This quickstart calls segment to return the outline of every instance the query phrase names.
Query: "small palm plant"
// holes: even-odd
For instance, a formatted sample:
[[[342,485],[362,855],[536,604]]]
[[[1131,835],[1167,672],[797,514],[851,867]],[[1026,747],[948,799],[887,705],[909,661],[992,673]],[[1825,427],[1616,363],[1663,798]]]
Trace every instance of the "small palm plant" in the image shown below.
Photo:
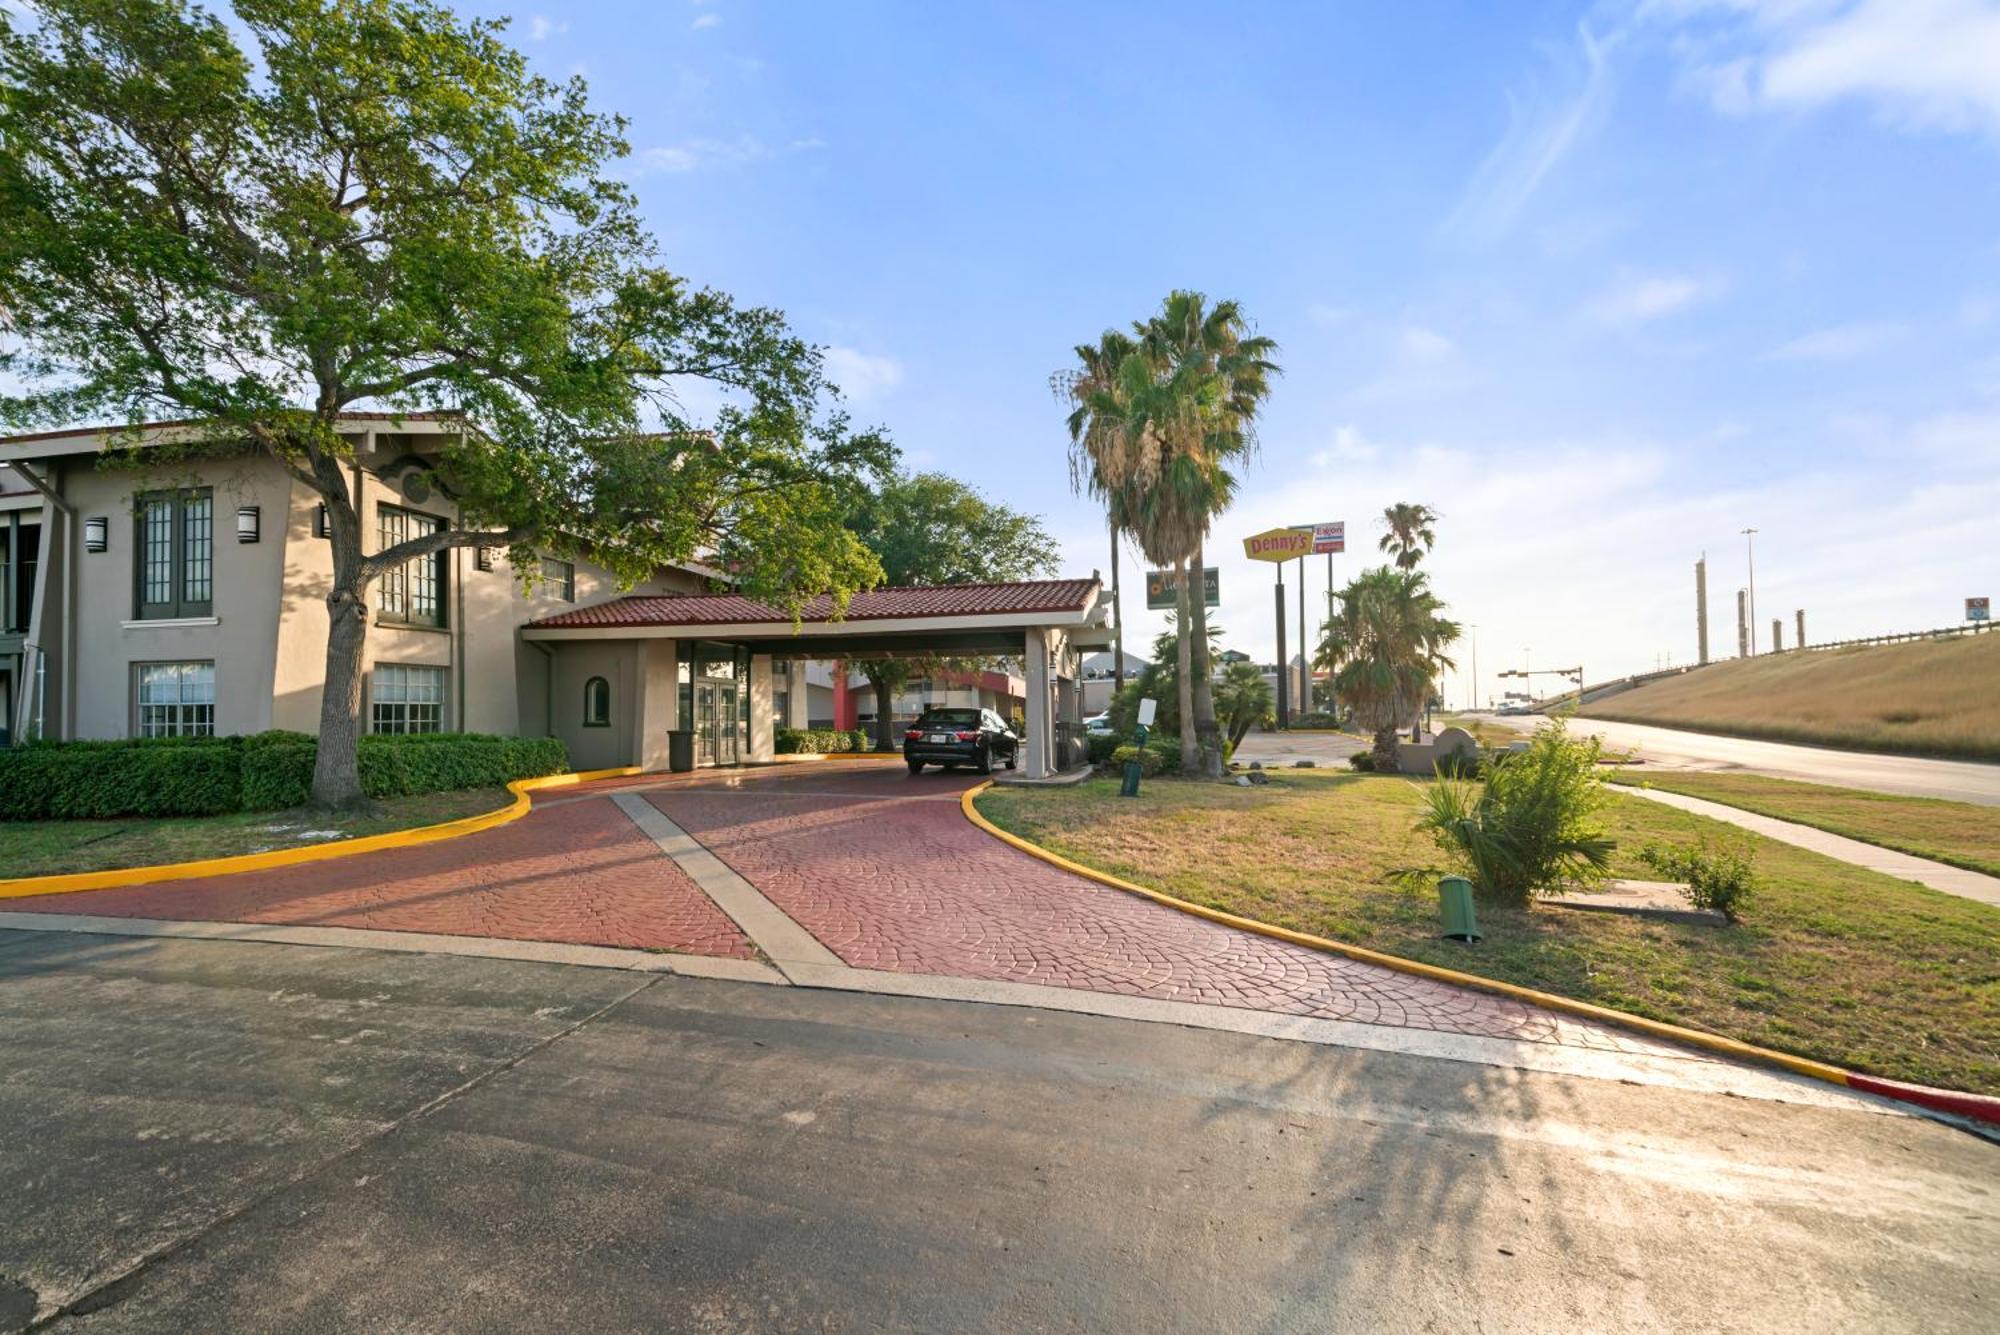
[[[1599,883],[1606,877],[1615,842],[1605,836],[1597,818],[1606,798],[1597,772],[1598,740],[1569,738],[1562,720],[1554,719],[1539,728],[1526,751],[1496,758],[1485,784],[1440,777],[1425,792],[1425,810],[1414,828],[1431,834],[1455,870],[1462,871],[1485,899],[1518,906],[1525,906],[1534,894]],[[1428,878],[1429,870],[1405,872],[1405,879]]]

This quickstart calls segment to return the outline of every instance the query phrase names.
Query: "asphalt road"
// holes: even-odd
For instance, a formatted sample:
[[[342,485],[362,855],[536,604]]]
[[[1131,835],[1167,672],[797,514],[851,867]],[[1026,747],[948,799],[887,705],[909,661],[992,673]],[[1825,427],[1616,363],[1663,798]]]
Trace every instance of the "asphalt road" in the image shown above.
[[[63,1330],[1135,1330],[1924,1330],[1985,1328],[2000,1302],[2000,1147],[1920,1118],[1657,1089],[1073,1015],[504,961],[268,945],[0,931],[0,1329],[39,1319]]]
[[[1721,736],[1575,716],[1569,723],[1573,731],[1600,735],[1609,744],[1637,750],[1647,761],[1670,767],[1703,770],[1735,770],[1864,790],[1938,798],[1987,805],[2000,805],[2000,764],[1932,759],[1814,747]],[[1481,714],[1477,717],[1528,732],[1541,720],[1537,717],[1505,717]]]

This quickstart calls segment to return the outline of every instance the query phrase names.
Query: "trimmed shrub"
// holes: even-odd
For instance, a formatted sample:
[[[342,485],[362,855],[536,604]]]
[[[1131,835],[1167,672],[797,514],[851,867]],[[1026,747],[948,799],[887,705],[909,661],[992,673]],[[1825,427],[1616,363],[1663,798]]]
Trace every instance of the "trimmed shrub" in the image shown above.
[[[1110,734],[1087,734],[1086,739],[1087,757],[1093,765],[1103,765],[1111,760],[1114,752],[1120,747],[1129,744],[1127,739]]]
[[[1307,711],[1293,715],[1291,726],[1298,729],[1337,729],[1338,725],[1335,715],[1322,711]]]
[[[130,816],[164,817],[213,815],[236,810],[240,804],[240,740],[235,738],[161,738],[102,742],[36,742],[20,748],[0,750],[0,819],[96,819]]]
[[[778,728],[774,737],[774,750],[782,754],[836,754],[874,751],[873,737],[864,729],[847,730]]]
[[[87,819],[216,815],[238,810],[267,810],[302,805],[309,797],[317,740],[302,733],[269,732],[248,737],[47,743],[0,751],[0,819]],[[511,738],[477,734],[423,734],[403,736],[367,735],[359,740],[359,766],[363,790],[369,797],[390,797],[463,788],[499,786],[514,779],[562,772],[568,768],[565,748],[558,738]]]
[[[1375,756],[1370,752],[1360,752],[1349,756],[1348,761],[1351,769],[1358,772],[1372,773],[1376,771]]]
[[[1717,911],[1730,923],[1738,923],[1743,905],[1754,895],[1757,883],[1753,860],[1746,843],[1712,847],[1705,837],[1694,846],[1672,846],[1653,842],[1640,849],[1638,856],[1646,864],[1663,875],[1686,884],[1686,896],[1694,909]]]
[[[1130,759],[1139,759],[1142,777],[1173,776],[1181,773],[1181,760],[1178,737],[1151,737],[1143,748],[1128,742],[1121,742],[1113,749],[1109,758],[1114,769],[1120,770]]]

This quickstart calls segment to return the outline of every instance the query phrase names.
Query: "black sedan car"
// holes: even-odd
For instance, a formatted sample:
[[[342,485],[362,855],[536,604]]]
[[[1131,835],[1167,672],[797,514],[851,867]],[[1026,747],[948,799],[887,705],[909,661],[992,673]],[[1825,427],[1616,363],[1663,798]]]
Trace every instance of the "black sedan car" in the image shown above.
[[[993,711],[976,708],[954,708],[934,708],[922,714],[905,733],[903,749],[910,774],[918,774],[928,762],[951,770],[961,765],[973,765],[981,774],[990,773],[997,763],[1011,769],[1017,765],[1018,737]]]

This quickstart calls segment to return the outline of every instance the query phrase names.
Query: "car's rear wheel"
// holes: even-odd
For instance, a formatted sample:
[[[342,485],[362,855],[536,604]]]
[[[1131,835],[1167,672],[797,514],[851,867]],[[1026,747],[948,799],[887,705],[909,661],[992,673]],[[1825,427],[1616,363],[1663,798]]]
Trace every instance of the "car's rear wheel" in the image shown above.
[[[906,762],[909,773],[913,776],[920,774],[924,767],[925,762],[919,759],[910,759]]]

